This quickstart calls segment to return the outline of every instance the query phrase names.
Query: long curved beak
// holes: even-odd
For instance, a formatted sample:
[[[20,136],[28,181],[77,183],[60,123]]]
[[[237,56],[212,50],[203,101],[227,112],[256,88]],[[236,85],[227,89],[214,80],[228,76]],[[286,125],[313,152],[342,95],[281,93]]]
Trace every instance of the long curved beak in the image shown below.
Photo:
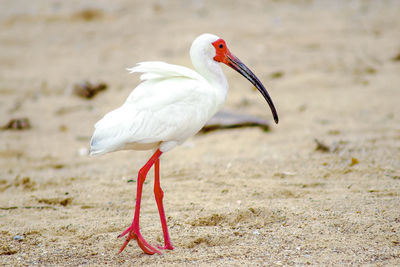
[[[242,75],[254,85],[263,96],[269,105],[270,108],[273,115],[274,120],[277,125],[279,121],[278,115],[271,98],[263,85],[251,70],[243,63],[236,57],[229,52],[226,55],[226,60],[223,62],[238,72]]]

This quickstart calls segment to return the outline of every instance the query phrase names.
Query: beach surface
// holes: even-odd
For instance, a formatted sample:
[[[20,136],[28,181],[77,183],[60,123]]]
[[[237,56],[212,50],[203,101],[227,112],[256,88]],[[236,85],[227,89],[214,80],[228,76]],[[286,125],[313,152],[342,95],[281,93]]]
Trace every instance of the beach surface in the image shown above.
[[[131,266],[341,266],[400,266],[400,1],[194,1],[44,1],[0,0],[0,126],[6,126],[13,119],[28,119],[29,125],[24,121],[12,123],[0,131],[0,266],[122,265]],[[161,157],[161,185],[164,191],[164,205],[174,250],[151,256],[145,255],[133,240],[121,254],[117,253],[124,240],[116,237],[132,223],[135,201],[137,172],[150,156],[152,151],[123,151],[96,157],[88,157],[89,142],[96,122],[105,114],[121,105],[129,94],[139,83],[139,75],[128,73],[125,69],[141,61],[158,60],[191,67],[189,52],[191,41],[206,31],[225,39],[230,50],[248,66],[266,86],[276,106],[280,120],[278,125],[274,124],[268,105],[248,81],[228,67],[223,68],[231,87],[224,109],[258,117],[271,121],[270,132],[253,127],[224,130],[194,136],[180,146]],[[140,223],[143,236],[153,245],[163,245],[162,231],[153,191],[153,173],[151,170],[144,186]],[[74,88],[85,81],[107,84],[107,89],[88,99],[78,96]]]

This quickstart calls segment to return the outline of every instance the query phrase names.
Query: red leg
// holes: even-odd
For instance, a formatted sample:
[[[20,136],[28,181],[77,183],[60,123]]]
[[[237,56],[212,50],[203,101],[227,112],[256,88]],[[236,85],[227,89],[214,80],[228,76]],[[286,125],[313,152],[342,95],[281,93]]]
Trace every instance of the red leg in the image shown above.
[[[129,241],[133,239],[137,240],[138,244],[143,251],[148,254],[152,254],[156,253],[161,254],[161,252],[155,248],[150,245],[142,236],[140,232],[139,225],[140,209],[142,190],[143,184],[146,178],[148,172],[154,163],[158,160],[162,153],[158,148],[157,150],[149,160],[140,170],[138,174],[137,187],[137,194],[135,210],[134,218],[132,223],[130,227],[128,228],[121,234],[117,237],[121,237],[129,233],[126,239],[119,252],[120,253],[122,252],[129,242]]]
[[[163,198],[164,194],[160,186],[159,171],[159,159],[157,159],[154,164],[155,169],[154,192],[160,216],[161,223],[164,237],[164,247],[159,247],[158,245],[158,248],[163,249],[167,249],[172,250],[174,249],[171,243],[169,236],[167,224],[163,206]]]

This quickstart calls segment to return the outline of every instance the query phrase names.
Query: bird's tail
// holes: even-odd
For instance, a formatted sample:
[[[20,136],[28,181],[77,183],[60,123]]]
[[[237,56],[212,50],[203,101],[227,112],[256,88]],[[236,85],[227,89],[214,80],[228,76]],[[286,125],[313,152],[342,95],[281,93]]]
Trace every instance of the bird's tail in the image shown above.
[[[140,76],[141,80],[161,79],[165,79],[173,77],[183,77],[195,79],[199,80],[199,79],[203,80],[204,78],[200,75],[194,71],[188,68],[182,66],[170,64],[164,62],[156,61],[149,61],[145,62],[142,62],[131,68],[126,69],[132,73],[144,73]]]

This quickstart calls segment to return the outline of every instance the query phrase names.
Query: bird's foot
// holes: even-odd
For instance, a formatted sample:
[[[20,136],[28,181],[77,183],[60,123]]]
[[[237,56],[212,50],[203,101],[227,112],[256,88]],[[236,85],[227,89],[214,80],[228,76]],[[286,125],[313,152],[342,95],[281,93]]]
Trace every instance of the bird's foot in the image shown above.
[[[124,243],[121,247],[119,253],[121,253],[132,239],[136,240],[140,248],[147,254],[152,255],[156,253],[161,254],[161,252],[152,246],[144,239],[139,230],[134,227],[131,226],[121,234],[117,237],[119,238],[127,234],[128,232],[128,235]]]
[[[163,250],[172,250],[175,248],[171,245],[173,244],[167,244],[164,246],[158,246],[157,244],[157,248]]]

